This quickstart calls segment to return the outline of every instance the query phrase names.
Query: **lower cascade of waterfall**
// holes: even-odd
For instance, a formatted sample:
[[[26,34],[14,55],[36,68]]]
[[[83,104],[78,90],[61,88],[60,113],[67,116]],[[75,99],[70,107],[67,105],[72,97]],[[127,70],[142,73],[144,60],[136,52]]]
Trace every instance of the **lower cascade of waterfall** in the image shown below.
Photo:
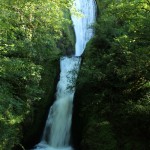
[[[93,29],[89,27],[94,23],[96,14],[96,4],[94,0],[74,0],[74,5],[78,11],[82,13],[84,17],[79,17],[72,15],[71,17],[74,25],[75,35],[76,35],[75,56],[69,57],[65,56],[60,59],[60,66],[61,70],[60,75],[60,79],[57,85],[56,99],[54,103],[51,107],[49,111],[48,117],[46,123],[42,138],[40,143],[36,145],[34,149],[37,150],[73,150],[73,149],[70,145],[70,131],[72,119],[72,115],[73,99],[75,91],[75,84],[80,65],[81,59],[80,55],[81,56],[85,48],[87,42],[92,38],[93,34]]]
[[[71,56],[73,57],[62,57],[60,61],[60,69],[61,67],[60,79],[57,85],[56,101],[54,103],[51,107],[49,111],[49,114],[47,119],[46,124],[41,142],[36,146],[36,150],[72,150],[72,147],[69,147],[70,137],[70,130],[72,118],[72,110],[73,100],[75,89],[75,83],[81,60],[81,58]]]

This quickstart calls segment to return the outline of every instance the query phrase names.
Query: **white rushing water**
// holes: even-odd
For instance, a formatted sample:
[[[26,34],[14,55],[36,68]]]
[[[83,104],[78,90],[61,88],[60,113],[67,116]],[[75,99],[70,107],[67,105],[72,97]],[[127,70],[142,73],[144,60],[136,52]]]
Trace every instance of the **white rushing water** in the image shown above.
[[[86,44],[90,39],[93,35],[93,29],[89,27],[94,23],[96,16],[96,4],[94,0],[75,0],[74,2],[74,6],[77,10],[83,14],[83,17],[78,17],[74,15],[72,15],[72,19],[74,26],[76,38],[75,52],[75,56],[69,57],[62,57],[60,60],[60,66],[61,70],[60,75],[60,79],[57,85],[56,99],[54,103],[51,107],[49,111],[49,114],[46,123],[42,139],[40,143],[35,146],[35,150],[73,150],[73,149],[70,145],[70,131],[72,119],[72,110],[73,100],[75,89],[75,83],[81,60],[80,56],[81,56],[85,48]]]
[[[83,17],[80,17],[80,18],[73,15],[72,16],[71,15],[74,26],[74,28],[76,36],[76,43],[75,48],[76,48],[75,52],[75,56],[81,56],[84,50],[87,43],[91,38],[93,35],[93,28],[92,30],[91,25],[95,22],[96,14],[96,4],[95,0],[75,0],[74,3],[76,9],[83,14]]]

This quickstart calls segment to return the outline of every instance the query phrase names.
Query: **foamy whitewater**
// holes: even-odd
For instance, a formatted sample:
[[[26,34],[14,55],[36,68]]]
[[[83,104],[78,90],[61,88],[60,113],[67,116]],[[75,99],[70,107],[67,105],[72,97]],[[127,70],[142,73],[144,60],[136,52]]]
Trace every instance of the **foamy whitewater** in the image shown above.
[[[83,14],[82,17],[78,17],[72,14],[71,18],[73,22],[76,38],[75,52],[75,56],[69,57],[62,57],[60,60],[60,66],[61,70],[60,75],[60,79],[57,85],[56,99],[54,103],[51,107],[49,111],[48,117],[46,123],[42,138],[40,143],[36,145],[34,149],[37,150],[73,150],[73,149],[70,144],[70,131],[72,119],[72,114],[73,100],[75,89],[75,84],[78,72],[80,66],[81,58],[78,56],[81,56],[85,48],[87,42],[92,38],[93,34],[93,30],[90,26],[94,23],[96,16],[96,4],[94,0],[75,0],[74,2],[74,6],[79,12]]]

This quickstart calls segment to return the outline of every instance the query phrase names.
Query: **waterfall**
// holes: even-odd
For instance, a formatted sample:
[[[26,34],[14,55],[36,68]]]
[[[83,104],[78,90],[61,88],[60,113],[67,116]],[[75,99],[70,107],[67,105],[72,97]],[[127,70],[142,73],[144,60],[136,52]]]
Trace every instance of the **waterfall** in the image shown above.
[[[93,29],[89,27],[95,22],[96,14],[96,4],[95,0],[75,0],[74,3],[75,6],[77,10],[83,14],[83,17],[80,17],[80,18],[73,15],[72,16],[71,15],[74,26],[74,28],[76,36],[76,41],[75,48],[76,48],[75,52],[75,56],[81,56],[85,48],[86,44],[91,38],[93,35]]]
[[[81,56],[85,48],[86,44],[91,38],[93,35],[93,29],[89,27],[94,23],[96,14],[96,4],[94,0],[74,0],[74,6],[82,15],[83,13],[82,17],[76,17],[78,16],[72,14],[71,18],[73,22],[76,38],[75,52],[75,56],[69,57],[65,56],[60,59],[60,66],[61,70],[60,75],[60,79],[57,85],[56,99],[54,103],[51,107],[49,111],[49,115],[48,116],[43,134],[43,136],[40,143],[35,146],[35,150],[73,150],[73,149],[70,145],[70,131],[72,116],[73,99],[75,90],[75,84],[81,60]]]

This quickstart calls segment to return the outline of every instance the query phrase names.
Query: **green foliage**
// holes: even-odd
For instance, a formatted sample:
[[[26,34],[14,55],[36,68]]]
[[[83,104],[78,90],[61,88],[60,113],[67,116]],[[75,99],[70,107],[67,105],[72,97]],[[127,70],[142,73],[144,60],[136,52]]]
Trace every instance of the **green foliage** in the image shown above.
[[[109,122],[105,121],[99,123],[97,122],[92,122],[92,120],[88,126],[87,124],[84,135],[81,145],[82,146],[83,144],[83,149],[89,150],[93,149],[94,150],[101,149],[106,150],[110,150],[117,149],[116,144],[117,144],[114,136],[112,132],[111,126]]]
[[[149,39],[150,35],[149,23],[150,17],[150,8],[149,1],[144,0],[134,1],[128,1],[124,0],[118,1],[109,1],[97,0],[99,11],[99,15],[97,19],[97,23],[95,25],[95,37],[88,43],[85,54],[79,77],[78,88],[77,94],[81,93],[83,96],[78,96],[80,108],[80,117],[85,116],[82,118],[84,126],[91,123],[91,117],[98,123],[102,120],[108,120],[112,128],[112,132],[115,136],[117,141],[117,147],[110,148],[103,144],[105,146],[110,150],[115,149],[128,150],[133,149],[144,150],[142,149],[148,150],[150,147],[149,142],[150,136],[149,119],[150,115],[149,96],[150,83],[149,79],[150,73],[150,43]],[[85,142],[85,145],[92,142],[91,147],[97,147],[93,144],[97,142],[97,138],[93,136],[93,130],[87,134],[89,135],[87,139],[92,141]],[[84,141],[86,138],[86,132],[88,132],[88,129],[83,129]],[[99,131],[99,134],[103,135],[103,131]],[[94,148],[98,150],[101,148]]]
[[[58,71],[58,67],[55,66],[59,58],[61,52],[59,48],[58,49],[58,44],[62,36],[65,29],[64,26],[69,26],[70,20],[64,17],[64,11],[68,10],[73,2],[66,0],[55,0],[51,1],[47,0],[39,0],[35,1],[31,0],[25,1],[27,0],[1,0],[0,21],[0,149],[5,150],[10,150],[15,145],[20,144],[20,140],[22,137],[22,124],[25,124],[25,122],[34,122],[32,117],[34,116],[35,110],[38,105],[44,98],[44,94],[47,90],[48,83],[47,83],[45,78],[53,83],[56,75],[56,68]],[[51,91],[53,86],[51,86],[50,89]],[[51,67],[47,67],[48,64]],[[68,35],[65,37],[68,38]],[[48,78],[52,78],[51,80]]]

